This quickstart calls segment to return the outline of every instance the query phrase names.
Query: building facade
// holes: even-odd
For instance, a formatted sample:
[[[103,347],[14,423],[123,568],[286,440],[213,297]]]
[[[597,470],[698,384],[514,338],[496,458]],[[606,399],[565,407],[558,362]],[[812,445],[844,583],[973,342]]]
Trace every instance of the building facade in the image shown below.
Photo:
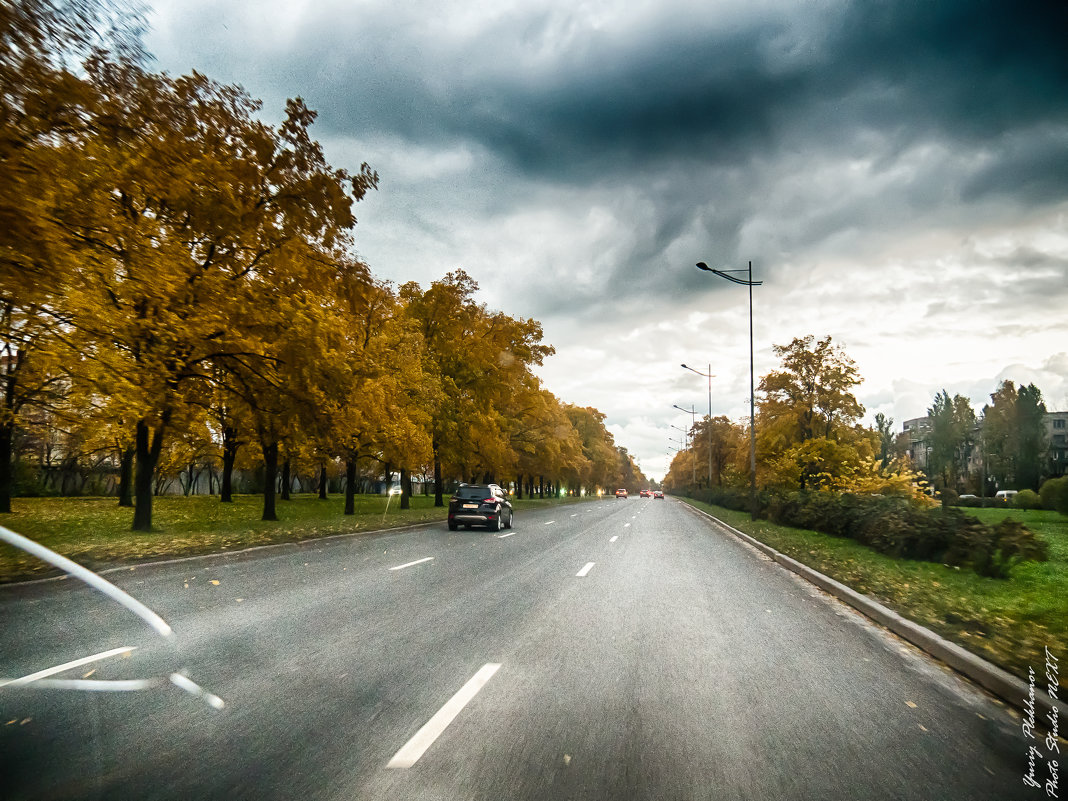
[[[1048,477],[1059,477],[1068,473],[1068,411],[1047,412],[1044,417],[1048,446],[1048,458],[1042,474]],[[907,420],[903,424],[901,441],[913,467],[926,472],[930,447],[930,437],[932,426],[930,418],[926,416]],[[974,476],[981,476],[983,469],[982,447],[974,447],[971,452],[968,461],[968,473]],[[981,441],[982,421],[980,420],[973,434],[975,443]]]
[[[1045,418],[1049,447],[1049,461],[1046,472],[1053,477],[1063,476],[1068,470],[1068,411],[1048,413]]]

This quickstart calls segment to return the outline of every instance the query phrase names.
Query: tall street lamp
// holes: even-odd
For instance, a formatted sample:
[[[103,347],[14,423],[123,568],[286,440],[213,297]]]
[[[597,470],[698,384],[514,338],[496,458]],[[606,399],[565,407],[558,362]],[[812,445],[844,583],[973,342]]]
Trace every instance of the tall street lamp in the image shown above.
[[[731,282],[749,287],[749,328],[750,350],[750,402],[751,408],[750,427],[751,431],[750,466],[750,504],[751,518],[756,519],[756,472],[755,449],[755,399],[753,345],[753,312],[752,287],[762,285],[762,281],[752,281],[752,262],[748,261],[748,270],[720,270],[712,269],[702,262],[696,264],[699,269],[712,273]],[[747,273],[746,280],[736,277],[730,273]]]
[[[713,376],[710,371],[711,367],[709,363],[708,373],[704,373],[685,364],[681,364],[682,367],[697,374],[708,378],[708,404],[709,408],[708,417],[709,462],[708,475],[708,487],[711,488],[712,482],[712,440],[711,413],[712,409],[711,400],[711,379]]]

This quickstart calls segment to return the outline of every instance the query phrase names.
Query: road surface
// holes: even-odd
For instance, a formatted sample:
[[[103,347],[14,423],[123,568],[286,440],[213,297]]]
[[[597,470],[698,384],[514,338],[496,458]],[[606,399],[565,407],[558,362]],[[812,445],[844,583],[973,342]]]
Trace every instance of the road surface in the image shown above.
[[[107,577],[160,614],[177,632],[173,648],[126,611],[71,580],[0,589],[1,675],[12,679],[127,647],[134,650],[67,668],[52,678],[126,679],[165,675],[176,668],[226,702],[220,712],[174,686],[141,692],[97,693],[10,687],[0,689],[0,791],[7,798],[62,799],[797,799],[1024,799],[1025,744],[1014,715],[919,653],[689,511],[677,500],[607,498],[516,514],[512,531],[450,531],[439,525],[123,570]]]

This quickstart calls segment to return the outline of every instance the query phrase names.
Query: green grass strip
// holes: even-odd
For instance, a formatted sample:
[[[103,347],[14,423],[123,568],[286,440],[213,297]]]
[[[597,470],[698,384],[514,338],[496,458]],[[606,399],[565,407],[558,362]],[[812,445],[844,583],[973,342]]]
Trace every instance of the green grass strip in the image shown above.
[[[400,510],[400,498],[394,495],[386,510],[386,495],[357,495],[355,515],[344,516],[344,497],[336,494],[323,501],[313,494],[295,495],[291,501],[277,501],[278,522],[261,522],[262,495],[238,495],[232,503],[222,504],[217,496],[158,497],[153,500],[153,532],[131,532],[132,509],[118,507],[115,498],[19,498],[14,501],[12,514],[0,515],[0,524],[90,568],[95,569],[186,556],[242,550],[254,546],[303,541],[331,535],[360,533],[430,522],[445,524],[447,509],[433,506],[433,496],[412,496],[409,510]],[[0,543],[0,584],[56,574],[56,570],[15,548]],[[512,500],[518,522],[526,509],[587,500],[579,497]]]

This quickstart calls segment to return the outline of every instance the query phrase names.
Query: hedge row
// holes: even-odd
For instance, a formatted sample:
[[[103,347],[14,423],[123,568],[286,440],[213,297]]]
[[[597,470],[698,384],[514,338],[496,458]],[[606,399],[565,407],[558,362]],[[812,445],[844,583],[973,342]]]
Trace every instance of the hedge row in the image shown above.
[[[1028,489],[1022,490],[1010,501],[988,497],[959,497],[951,490],[942,490],[943,504],[971,508],[999,508],[1010,507],[1035,510],[1039,509],[1054,510],[1068,516],[1068,476],[1056,478],[1051,478],[1045,481],[1038,492]]]
[[[756,515],[777,524],[819,531],[830,535],[851,538],[889,556],[969,567],[982,576],[1007,578],[1015,565],[1023,561],[1045,561],[1048,557],[1048,544],[1019,522],[1008,518],[992,527],[956,508],[934,509],[916,506],[904,498],[811,492],[782,493],[762,491],[756,495]],[[740,511],[749,511],[749,491],[737,488],[716,487],[692,491],[690,497],[708,503]]]

